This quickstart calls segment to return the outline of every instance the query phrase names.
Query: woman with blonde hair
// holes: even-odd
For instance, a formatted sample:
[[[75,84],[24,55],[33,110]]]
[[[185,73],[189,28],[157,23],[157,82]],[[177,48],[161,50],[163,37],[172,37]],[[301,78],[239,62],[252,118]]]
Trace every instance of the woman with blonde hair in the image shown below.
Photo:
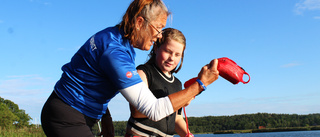
[[[148,85],[148,87],[155,96],[157,98],[161,98],[182,90],[182,85],[179,79],[172,74],[178,73],[182,66],[184,57],[184,53],[186,46],[186,41],[185,37],[182,32],[176,29],[168,28],[163,30],[162,34],[162,38],[157,41],[154,45],[149,55],[149,60],[144,64],[137,67],[138,72],[143,81]],[[182,115],[181,114],[181,109],[174,113],[158,121],[152,121],[146,116],[141,113],[130,104],[131,116],[128,121],[127,127],[127,131],[126,136],[172,136],[177,132],[181,137],[185,137],[188,133],[187,127]]]

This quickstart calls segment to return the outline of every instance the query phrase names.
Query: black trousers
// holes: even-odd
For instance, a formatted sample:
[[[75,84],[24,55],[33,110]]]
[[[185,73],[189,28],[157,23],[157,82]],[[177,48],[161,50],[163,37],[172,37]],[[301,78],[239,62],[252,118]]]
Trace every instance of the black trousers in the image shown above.
[[[44,105],[42,110],[41,117],[41,121],[42,127],[45,133],[48,137],[94,137],[94,136],[91,130],[93,126],[99,120],[92,118],[88,117],[84,115],[64,102],[64,101],[59,98],[55,92],[53,92],[48,99]]]

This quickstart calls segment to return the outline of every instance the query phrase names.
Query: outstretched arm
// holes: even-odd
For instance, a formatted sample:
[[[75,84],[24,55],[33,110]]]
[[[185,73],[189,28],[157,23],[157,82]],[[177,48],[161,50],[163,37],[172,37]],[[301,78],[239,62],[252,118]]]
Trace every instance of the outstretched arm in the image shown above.
[[[200,86],[198,82],[195,82],[185,89],[183,90],[169,95],[170,100],[172,104],[174,111],[175,111],[181,108],[187,104],[190,100],[197,95],[203,90],[201,86]],[[198,73],[198,77],[202,82],[205,86],[207,86],[214,82],[214,81],[218,79],[219,75],[219,71],[217,69],[218,61],[219,60],[215,59],[210,62],[210,63],[203,67],[199,74]]]
[[[143,81],[134,85],[124,89],[119,90],[121,93],[127,100],[132,105],[140,112],[147,116],[150,120],[157,121],[171,114],[187,104],[192,98],[198,94],[204,89],[200,86],[197,82],[191,85],[187,88],[183,90],[169,95],[169,96],[157,99],[150,91],[147,86]],[[206,87],[213,82],[218,79],[219,75],[217,68],[218,61],[219,60],[215,59],[205,66],[202,69],[198,75],[198,77],[202,82]]]
[[[175,130],[180,137],[186,137],[186,136],[188,133],[186,124],[185,120],[184,120],[182,115],[179,115],[177,112],[175,123]],[[190,135],[189,137],[191,137]]]

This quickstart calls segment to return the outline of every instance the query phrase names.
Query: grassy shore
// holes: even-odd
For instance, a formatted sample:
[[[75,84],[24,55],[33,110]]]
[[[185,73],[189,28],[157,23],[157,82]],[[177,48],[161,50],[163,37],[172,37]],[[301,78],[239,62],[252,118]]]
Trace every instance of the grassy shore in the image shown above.
[[[3,137],[46,137],[41,127],[41,126],[39,127],[28,127],[13,129],[5,129],[0,127],[0,136]]]

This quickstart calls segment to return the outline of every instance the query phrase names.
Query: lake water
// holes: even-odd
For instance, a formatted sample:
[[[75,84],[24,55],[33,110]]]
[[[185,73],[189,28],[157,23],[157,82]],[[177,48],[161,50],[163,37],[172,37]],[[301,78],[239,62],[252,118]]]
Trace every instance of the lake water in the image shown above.
[[[196,134],[195,137],[320,137],[320,130],[314,130],[312,131],[299,131],[281,132],[273,132],[255,133],[251,133],[233,134]],[[173,137],[177,137],[179,136],[175,136]]]

